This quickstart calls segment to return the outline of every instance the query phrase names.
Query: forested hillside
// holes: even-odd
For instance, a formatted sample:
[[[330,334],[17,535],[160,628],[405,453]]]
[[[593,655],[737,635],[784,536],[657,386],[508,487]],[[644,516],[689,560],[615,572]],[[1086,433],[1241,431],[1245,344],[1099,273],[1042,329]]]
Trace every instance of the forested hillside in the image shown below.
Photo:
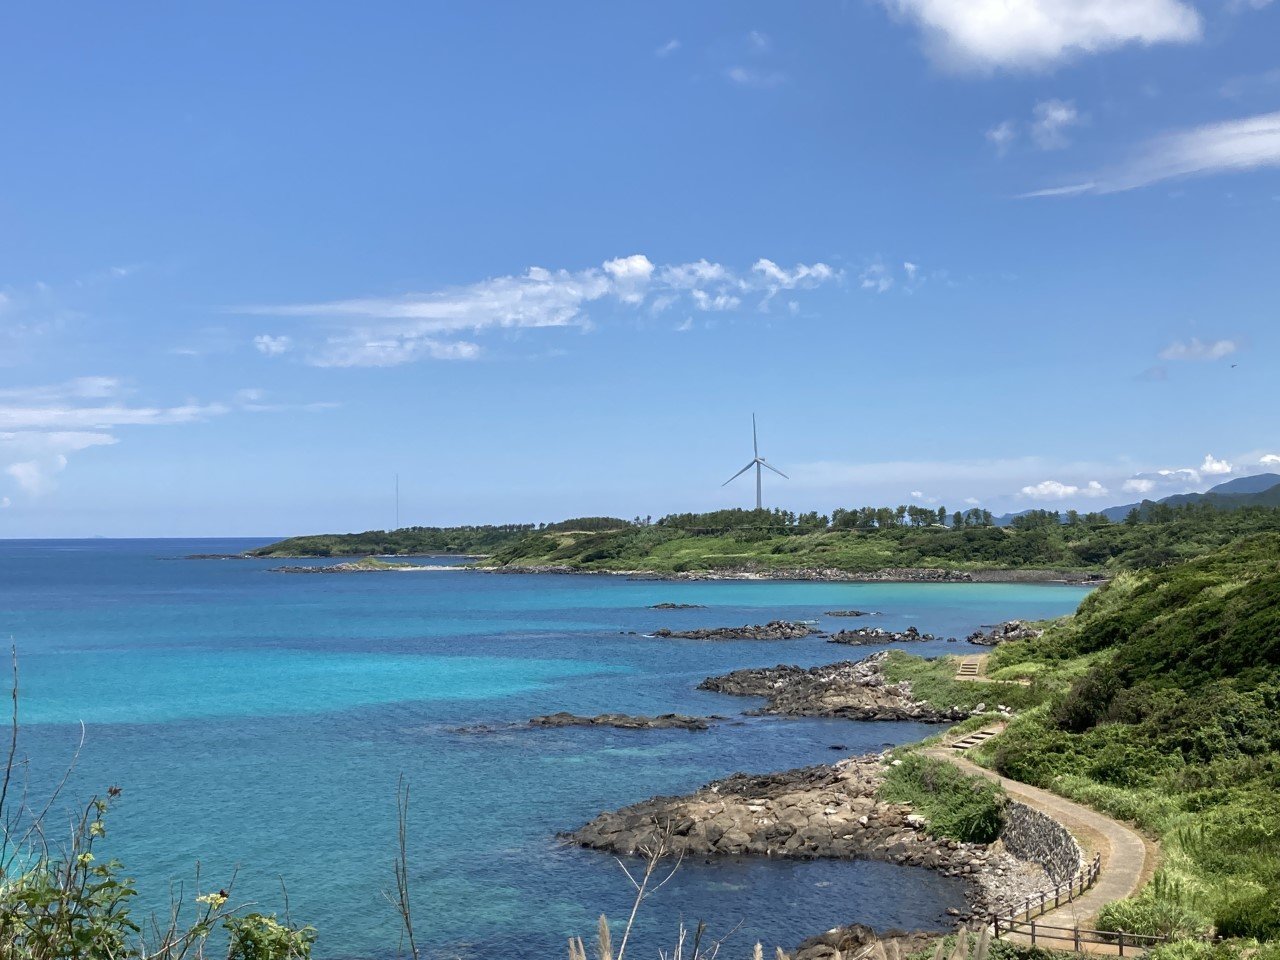
[[[1150,933],[1215,934],[1268,940],[1280,937],[1280,733],[1280,534],[1254,535],[1193,560],[1158,570],[1123,574],[1085,600],[1076,615],[1051,627],[1040,639],[999,646],[991,658],[990,671],[997,679],[1030,678],[1042,705],[1019,716],[978,755],[1004,775],[1057,791],[1133,822],[1164,839],[1163,864],[1155,879],[1138,897],[1107,907],[1102,919],[1107,928]]]
[[[1157,566],[1195,557],[1249,533],[1280,532],[1280,510],[1256,507],[1222,512],[1209,504],[1190,504],[1112,523],[1100,514],[1079,515],[1037,511],[1019,516],[1007,527],[995,527],[990,514],[977,510],[947,516],[947,526],[938,522],[945,511],[906,507],[834,511],[831,517],[774,510],[670,515],[654,522],[636,521],[618,529],[591,531],[534,528],[497,550],[487,564],[510,566],[554,565],[584,570],[646,570],[660,572],[809,569],[821,567],[861,573],[889,568],[932,567],[959,570],[1028,568],[1113,571]]]

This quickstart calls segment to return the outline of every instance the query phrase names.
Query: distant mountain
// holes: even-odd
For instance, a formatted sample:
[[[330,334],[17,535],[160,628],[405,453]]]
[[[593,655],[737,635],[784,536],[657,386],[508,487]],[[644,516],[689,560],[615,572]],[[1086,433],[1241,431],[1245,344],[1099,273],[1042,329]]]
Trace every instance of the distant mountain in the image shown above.
[[[1280,475],[1267,473],[1230,480],[1218,485],[1203,493],[1195,493],[1172,495],[1153,502],[1172,506],[1209,502],[1219,509],[1228,510],[1251,506],[1280,506]],[[1100,511],[1113,522],[1120,522],[1134,509],[1142,509],[1154,501],[1146,500],[1141,502],[1112,507]]]
[[[1246,494],[1263,493],[1280,484],[1280,474],[1267,473],[1257,475],[1242,477],[1225,482],[1210,489],[1207,493],[1226,494]]]

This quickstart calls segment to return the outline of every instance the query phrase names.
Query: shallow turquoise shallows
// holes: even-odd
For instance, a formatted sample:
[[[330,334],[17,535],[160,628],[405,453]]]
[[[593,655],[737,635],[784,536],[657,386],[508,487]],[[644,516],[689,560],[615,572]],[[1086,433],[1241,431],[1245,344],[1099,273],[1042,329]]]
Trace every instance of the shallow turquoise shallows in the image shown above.
[[[139,880],[148,909],[167,904],[171,881],[221,886],[237,871],[234,898],[279,911],[283,877],[294,917],[318,927],[318,958],[395,956],[399,922],[381,894],[393,885],[396,783],[402,775],[412,788],[409,855],[419,936],[433,956],[562,958],[566,936],[591,933],[597,915],[626,916],[630,887],[612,858],[558,844],[556,836],[600,812],[656,794],[682,792],[734,771],[764,772],[811,764],[921,738],[936,730],[920,724],[738,718],[755,703],[695,690],[702,677],[744,666],[824,663],[872,652],[807,641],[712,643],[645,638],[651,630],[817,618],[828,628],[850,624],[823,616],[830,609],[878,610],[860,623],[962,637],[983,623],[1068,614],[1086,591],[1057,585],[943,585],[629,581],[621,578],[495,575],[456,570],[338,575],[279,575],[268,561],[181,559],[191,553],[235,553],[262,541],[97,541],[0,541],[0,637],[12,637],[20,659],[22,739],[33,797],[48,789],[72,758],[84,723],[85,739],[65,796],[80,799],[118,783],[124,791],[100,855],[119,857]],[[686,864],[644,909],[635,955],[650,957],[671,944],[680,921],[708,920],[713,935],[741,924],[724,955],[745,956],[756,939],[786,947],[838,923],[939,928],[965,895],[960,882],[881,863],[742,861]],[[736,719],[704,733],[584,729],[458,733],[458,726],[507,724],[555,711],[727,714]],[[971,649],[941,641],[911,647],[929,656]],[[659,602],[702,604],[704,609],[653,611]]]

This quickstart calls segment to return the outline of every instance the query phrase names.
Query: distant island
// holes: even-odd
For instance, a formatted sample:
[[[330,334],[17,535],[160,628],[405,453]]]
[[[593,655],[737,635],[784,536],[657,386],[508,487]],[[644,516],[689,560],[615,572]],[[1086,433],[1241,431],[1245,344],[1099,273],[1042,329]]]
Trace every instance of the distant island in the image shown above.
[[[1184,495],[1127,506],[1119,522],[1111,518],[1118,508],[1088,513],[1036,510],[1001,518],[976,508],[964,512],[907,505],[834,510],[828,515],[772,509],[673,514],[658,518],[579,517],[554,523],[442,527],[408,527],[397,530],[293,537],[248,552],[246,556],[274,558],[341,558],[449,555],[474,557],[477,568],[506,572],[594,572],[686,577],[766,576],[805,579],[862,579],[923,581],[1101,579],[1120,571],[1156,567],[1186,560],[1250,534],[1280,531],[1280,476],[1266,475],[1228,482],[1204,494]]]

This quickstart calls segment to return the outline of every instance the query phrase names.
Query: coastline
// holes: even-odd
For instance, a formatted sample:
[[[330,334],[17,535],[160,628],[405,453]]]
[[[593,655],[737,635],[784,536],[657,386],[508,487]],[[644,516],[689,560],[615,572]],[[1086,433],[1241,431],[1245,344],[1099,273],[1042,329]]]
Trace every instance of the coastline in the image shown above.
[[[514,565],[498,567],[467,565],[465,569],[494,574],[550,574],[580,576],[612,576],[638,580],[673,581],[778,581],[876,583],[1052,583],[1068,585],[1102,585],[1111,578],[1099,572],[1052,569],[1008,569],[954,570],[942,568],[887,568],[875,571],[847,571],[834,568],[784,568],[768,570],[741,570],[664,572],[639,569],[627,570],[588,570],[562,565]]]

